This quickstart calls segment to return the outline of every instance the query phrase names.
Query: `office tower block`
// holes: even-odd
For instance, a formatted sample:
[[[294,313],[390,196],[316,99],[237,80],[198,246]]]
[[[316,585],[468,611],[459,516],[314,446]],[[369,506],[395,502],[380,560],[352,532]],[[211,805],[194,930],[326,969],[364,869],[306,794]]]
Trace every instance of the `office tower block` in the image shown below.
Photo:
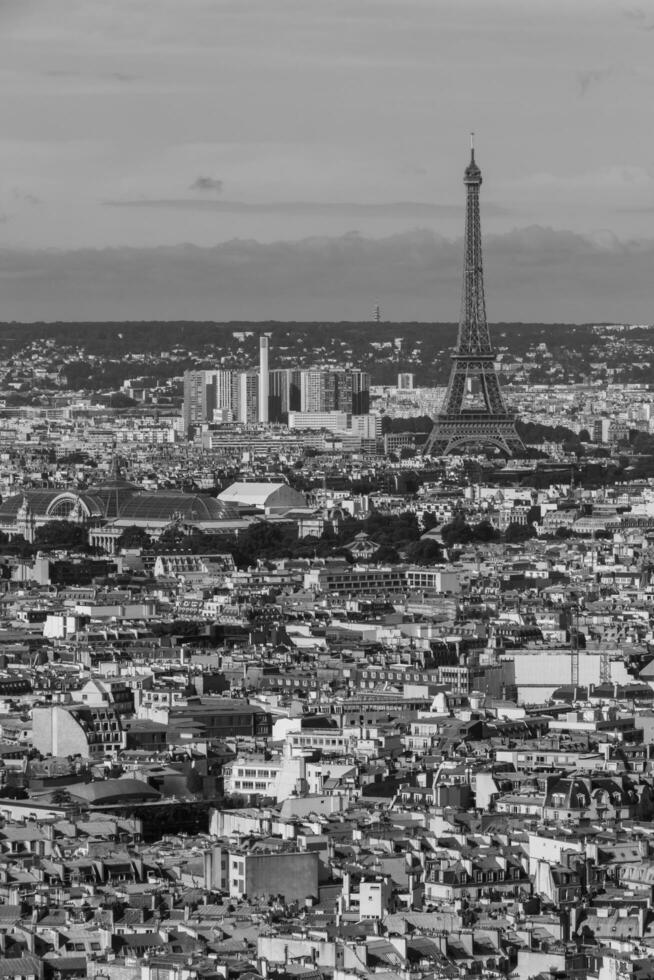
[[[192,430],[197,426],[208,420],[212,415],[215,402],[215,389],[210,372],[202,370],[189,370],[184,373],[184,398],[182,415],[184,431],[186,435],[192,434]]]
[[[183,427],[186,434],[192,434],[192,429],[206,422],[214,421],[216,417],[226,421],[236,413],[234,399],[235,371],[221,369],[219,370],[191,370],[184,373]]]
[[[313,368],[301,371],[300,384],[300,412],[332,412],[337,411],[358,414],[367,414],[369,410],[370,377],[367,372],[353,369],[324,369]]]
[[[213,408],[220,410],[231,410],[233,407],[233,394],[234,372],[230,370],[218,370],[210,372],[214,398],[213,403]]]
[[[284,421],[284,416],[287,412],[287,406],[288,402],[287,397],[286,369],[272,369],[269,373],[268,410],[268,417],[270,422],[280,422]]]
[[[224,422],[235,418],[234,394],[235,372],[231,370],[220,369],[206,373],[210,376],[210,384],[212,399],[212,404],[207,406],[209,420]]]
[[[258,421],[266,424],[269,420],[269,339],[265,336],[260,337],[259,370],[258,393]]]
[[[301,371],[300,375],[300,411],[305,412],[312,412],[330,410],[325,408],[324,385],[324,372],[319,369],[306,369]]]
[[[269,375],[268,410],[270,422],[279,422],[286,423],[289,411],[300,411],[300,382],[301,374],[300,370],[283,368],[270,370]]]
[[[298,369],[288,369],[287,384],[287,392],[288,402],[287,411],[299,411],[301,407],[301,371]]]
[[[251,370],[238,373],[237,379],[236,402],[236,417],[239,422],[247,424],[256,423],[259,419],[259,371]]]
[[[370,376],[367,372],[359,370],[351,370],[347,372],[347,377],[345,385],[345,395],[347,403],[350,406],[342,409],[357,415],[364,415],[369,413],[370,407]]]

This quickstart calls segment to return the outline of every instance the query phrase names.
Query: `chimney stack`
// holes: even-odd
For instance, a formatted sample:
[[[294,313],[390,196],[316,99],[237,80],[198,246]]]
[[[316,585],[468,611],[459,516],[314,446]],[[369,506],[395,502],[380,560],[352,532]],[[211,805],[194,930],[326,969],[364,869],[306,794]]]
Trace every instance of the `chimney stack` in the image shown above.
[[[258,399],[258,419],[260,423],[268,423],[269,419],[269,409],[268,405],[269,397],[269,338],[266,336],[260,336],[259,380]]]

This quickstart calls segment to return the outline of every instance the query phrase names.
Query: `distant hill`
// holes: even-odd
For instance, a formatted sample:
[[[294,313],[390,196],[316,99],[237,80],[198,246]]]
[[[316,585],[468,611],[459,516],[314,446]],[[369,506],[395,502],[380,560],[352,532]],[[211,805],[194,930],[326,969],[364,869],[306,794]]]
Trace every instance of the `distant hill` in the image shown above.
[[[71,384],[83,380],[85,361],[96,358],[113,367],[112,376],[134,377],[146,373],[169,375],[194,364],[210,366],[241,367],[257,365],[259,335],[271,335],[271,366],[349,364],[369,370],[376,384],[394,384],[399,372],[414,372],[416,385],[446,384],[449,371],[449,354],[456,342],[456,323],[358,322],[207,322],[153,321],[139,322],[0,323],[0,353],[5,361],[23,351],[34,351],[50,340],[54,364],[76,364],[71,373]],[[538,323],[498,323],[490,325],[493,341],[504,362],[515,365],[516,359],[529,361],[527,373],[531,381],[579,381],[590,376],[601,377],[604,363],[608,380],[654,381],[654,332],[646,327],[622,333],[588,324]]]

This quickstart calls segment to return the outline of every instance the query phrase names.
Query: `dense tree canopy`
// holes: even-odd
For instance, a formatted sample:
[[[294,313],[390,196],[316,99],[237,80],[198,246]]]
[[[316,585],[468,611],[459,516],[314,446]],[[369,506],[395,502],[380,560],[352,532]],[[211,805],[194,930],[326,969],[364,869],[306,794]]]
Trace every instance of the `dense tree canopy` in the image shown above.
[[[133,525],[124,530],[117,542],[118,549],[136,549],[134,548],[149,549],[152,545],[152,541],[149,535],[144,528]]]
[[[452,521],[442,526],[441,533],[444,544],[448,547],[459,544],[499,542],[501,533],[487,520],[481,521],[474,525],[469,525],[462,515],[456,515]]]
[[[87,548],[87,532],[81,525],[62,520],[49,522],[37,528],[35,534],[35,547],[45,550],[64,550],[73,551]]]

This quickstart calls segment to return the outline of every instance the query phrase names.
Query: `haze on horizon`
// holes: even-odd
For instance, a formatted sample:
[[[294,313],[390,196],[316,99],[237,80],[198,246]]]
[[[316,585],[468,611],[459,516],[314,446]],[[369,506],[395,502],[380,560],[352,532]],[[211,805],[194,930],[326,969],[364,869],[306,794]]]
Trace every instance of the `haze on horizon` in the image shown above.
[[[387,320],[453,320],[458,315],[464,195],[461,179],[468,153],[468,130],[475,129],[478,160],[483,171],[482,210],[490,320],[652,320],[654,132],[646,122],[653,81],[654,8],[615,0],[347,0],[14,0],[0,0],[0,320],[111,319],[367,319],[378,301]]]

